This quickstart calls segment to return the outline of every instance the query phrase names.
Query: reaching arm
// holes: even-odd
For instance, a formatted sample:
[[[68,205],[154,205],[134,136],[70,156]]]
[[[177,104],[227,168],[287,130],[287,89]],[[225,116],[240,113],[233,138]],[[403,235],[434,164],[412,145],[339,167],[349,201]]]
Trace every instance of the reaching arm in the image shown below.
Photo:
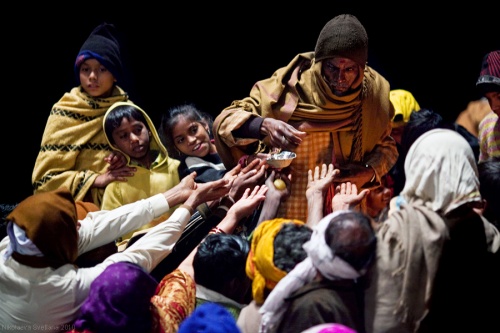
[[[247,189],[240,200],[236,201],[229,209],[225,217],[216,227],[213,232],[221,232],[231,234],[242,219],[248,216],[250,216],[257,207],[265,198],[266,193],[268,189],[264,184],[263,186],[255,186],[253,190]],[[197,250],[197,246],[179,265],[179,269],[189,274],[194,278],[193,260]]]
[[[371,190],[365,189],[358,193],[357,185],[347,182],[336,186],[335,195],[332,200],[332,211],[345,210],[351,210],[361,202],[370,192]]]
[[[308,207],[308,216],[306,224],[312,227],[318,223],[323,217],[323,210],[325,198],[328,189],[335,180],[340,171],[334,168],[333,164],[325,165],[327,164],[322,164],[321,171],[319,166],[316,166],[314,170],[308,170],[308,182],[306,191],[306,195]]]
[[[291,174],[279,174],[276,170],[272,170],[270,175],[266,178],[266,186],[268,187],[268,191],[261,210],[257,224],[258,225],[264,221],[272,219],[276,217],[281,203],[285,201],[289,197],[291,193]],[[281,179],[286,185],[285,189],[277,189],[273,182],[277,179]]]

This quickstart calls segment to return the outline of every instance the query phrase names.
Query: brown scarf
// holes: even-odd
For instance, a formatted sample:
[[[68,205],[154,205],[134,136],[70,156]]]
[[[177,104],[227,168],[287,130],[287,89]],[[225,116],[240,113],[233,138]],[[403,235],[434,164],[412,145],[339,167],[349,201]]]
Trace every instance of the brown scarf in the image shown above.
[[[259,140],[245,138],[241,139],[233,137],[231,132],[239,127],[253,115],[278,119],[288,122],[299,121],[309,121],[315,125],[311,131],[321,131],[352,132],[351,140],[342,141],[349,147],[342,147],[342,151],[353,152],[352,157],[344,156],[345,161],[361,161],[362,156],[373,149],[375,145],[390,129],[390,124],[394,111],[389,99],[389,84],[383,77],[370,67],[366,66],[364,73],[354,85],[360,85],[360,89],[355,89],[350,95],[339,97],[334,95],[329,89],[321,76],[321,63],[314,63],[313,52],[297,55],[287,66],[277,70],[270,78],[257,82],[252,89],[249,97],[233,102],[228,108],[224,109],[214,122],[214,130],[217,134],[215,138],[218,143],[218,152],[227,168],[233,167],[244,154],[249,153],[240,146],[250,144]],[[381,99],[377,96],[388,96]],[[230,117],[231,121],[223,121]]]
[[[77,220],[76,209],[74,200],[70,192],[65,187],[57,190],[33,195],[20,202],[12,212],[6,218],[11,221],[24,230],[25,234],[36,246],[43,253],[44,257],[36,257],[23,255],[16,252],[13,253],[13,258],[22,264],[37,268],[50,266],[56,269],[61,266],[68,263],[72,263],[76,260],[78,253],[78,243]]]

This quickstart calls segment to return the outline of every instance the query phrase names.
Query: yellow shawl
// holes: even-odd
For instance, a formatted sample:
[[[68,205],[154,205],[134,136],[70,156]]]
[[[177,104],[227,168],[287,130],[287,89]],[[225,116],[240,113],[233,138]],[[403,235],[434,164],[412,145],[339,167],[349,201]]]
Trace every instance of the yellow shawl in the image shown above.
[[[84,92],[80,86],[72,88],[70,92],[65,94],[53,107],[48,118],[42,139],[39,153],[36,160],[32,176],[32,181],[34,193],[50,191],[63,187],[68,188],[76,200],[84,200],[90,190],[94,203],[100,207],[104,189],[91,188],[95,178],[107,168],[107,163],[103,160],[112,151],[106,140],[102,125],[103,118],[106,111],[115,102],[128,100],[128,95],[116,85],[112,97],[102,99],[98,98],[93,98]]]

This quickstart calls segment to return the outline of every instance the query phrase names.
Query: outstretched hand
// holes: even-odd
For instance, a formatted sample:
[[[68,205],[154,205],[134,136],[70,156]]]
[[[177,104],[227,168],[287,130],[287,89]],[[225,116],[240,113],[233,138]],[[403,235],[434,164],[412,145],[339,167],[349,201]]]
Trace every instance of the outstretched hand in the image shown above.
[[[284,202],[291,194],[291,176],[293,175],[279,172],[273,169],[270,174],[266,179],[265,183],[268,188],[268,191],[266,195],[266,199],[271,201],[274,205],[279,206],[281,202]],[[277,189],[274,182],[278,179],[284,182],[286,188],[282,189]]]
[[[256,185],[260,185],[264,183],[264,178],[266,167],[265,161],[259,159],[255,159],[248,163],[248,165],[243,168],[238,165],[227,173],[236,173],[236,177],[232,177],[233,181],[229,194],[235,201],[241,198],[246,189],[253,189]],[[233,171],[237,169],[237,172]]]
[[[230,189],[230,185],[229,180],[223,178],[221,179],[204,183],[195,183],[195,188],[185,202],[185,204],[195,208],[202,203],[220,199],[222,197],[228,194]]]
[[[335,190],[335,194],[332,200],[332,211],[345,210],[352,210],[356,205],[360,204],[363,199],[370,193],[370,189],[365,189],[358,193],[357,185],[347,182],[346,183],[342,183],[336,186]]]
[[[313,172],[311,169],[308,172],[308,181],[306,191],[306,196],[309,200],[313,195],[315,193],[321,192],[322,195],[325,195],[327,190],[336,179],[337,175],[341,172],[337,169],[335,169],[333,164],[325,165],[327,164],[322,164],[321,168],[318,166],[316,166]]]
[[[247,188],[244,192],[241,198],[234,203],[229,210],[227,214],[233,214],[236,216],[236,220],[240,220],[253,214],[261,202],[265,200],[268,189],[269,188],[265,185],[260,186],[258,185],[253,188],[253,190]]]

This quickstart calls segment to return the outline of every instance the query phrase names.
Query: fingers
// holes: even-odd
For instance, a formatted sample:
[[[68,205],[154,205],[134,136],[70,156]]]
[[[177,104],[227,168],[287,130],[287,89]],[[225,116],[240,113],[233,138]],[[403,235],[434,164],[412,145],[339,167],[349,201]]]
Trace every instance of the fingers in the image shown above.
[[[247,164],[248,165],[241,169],[240,168],[240,173],[247,173],[251,170],[255,169],[260,162],[261,164],[261,160],[259,158],[255,158]]]
[[[334,166],[331,162],[328,166],[327,171],[328,174],[332,174],[333,175],[335,170]]]
[[[265,194],[266,194],[269,188],[267,187],[269,186],[263,185],[258,189],[257,195],[262,196],[265,198]]]
[[[268,177],[266,179],[265,183],[270,185],[274,180],[275,178],[276,173],[275,170],[272,170]]]
[[[241,199],[239,200],[243,199],[247,199],[249,197],[250,193],[250,188],[246,188],[243,194]]]
[[[226,171],[226,175],[236,176],[237,175],[242,171],[242,166],[239,164],[237,164],[237,165],[227,172]]]
[[[322,164],[321,169],[320,179],[321,178],[325,178],[327,173],[327,166],[326,164]]]
[[[357,195],[361,198],[359,199],[362,199],[367,196],[370,192],[370,190],[368,189],[364,189]]]
[[[318,180],[320,177],[320,173],[319,168],[317,165],[314,170],[314,174],[313,178],[314,180]]]
[[[308,134],[298,130],[291,125],[287,123],[280,120],[274,120],[272,123],[275,130],[268,132],[271,133],[271,144],[275,147],[288,150],[292,150],[302,143],[303,138]]]
[[[285,125],[283,129],[282,130],[282,134],[290,144],[296,146],[302,143],[303,138],[308,134],[306,133],[298,130],[291,125],[287,123],[285,123]]]

